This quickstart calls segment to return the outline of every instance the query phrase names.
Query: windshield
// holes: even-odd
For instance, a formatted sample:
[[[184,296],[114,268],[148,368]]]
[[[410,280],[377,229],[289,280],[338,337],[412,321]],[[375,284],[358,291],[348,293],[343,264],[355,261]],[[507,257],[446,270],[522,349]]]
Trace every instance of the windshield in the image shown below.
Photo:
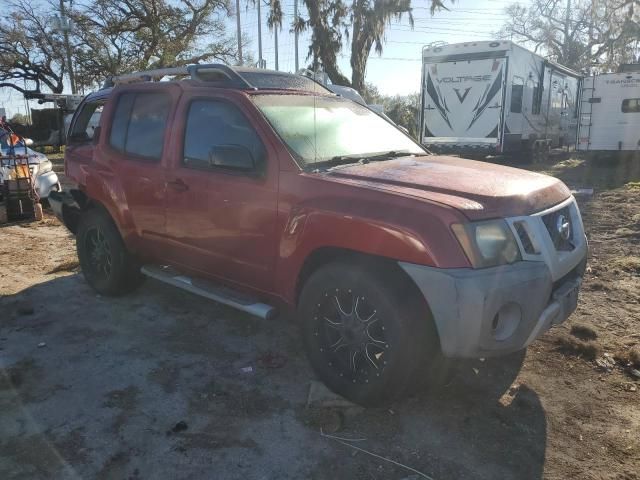
[[[340,98],[321,96],[299,95],[255,95],[254,101],[289,148],[306,167],[332,160],[349,158],[356,159],[379,155],[389,152],[391,156],[403,153],[426,155],[425,151],[405,134],[370,110],[351,101]]]

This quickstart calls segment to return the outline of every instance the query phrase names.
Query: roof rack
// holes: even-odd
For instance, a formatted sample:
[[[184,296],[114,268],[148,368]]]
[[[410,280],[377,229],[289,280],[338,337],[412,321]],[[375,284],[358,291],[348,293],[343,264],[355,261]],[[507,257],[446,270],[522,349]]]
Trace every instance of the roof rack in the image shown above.
[[[230,88],[258,90],[275,88],[288,90],[321,91],[326,94],[332,92],[314,79],[305,76],[277,71],[263,69],[240,67],[232,67],[222,64],[196,64],[180,67],[158,69],[131,73],[107,78],[103,85],[103,89],[109,88],[119,84],[159,81],[166,76],[177,78],[183,77],[215,86]]]
[[[181,67],[165,68],[145,71],[141,71],[108,78],[105,81],[102,88],[108,88],[120,84],[126,84],[140,82],[159,81],[166,76],[179,77],[188,77],[192,79],[209,83],[220,84],[218,85],[232,88],[255,89],[252,85],[239,75],[235,70],[228,66],[223,64],[198,64]]]

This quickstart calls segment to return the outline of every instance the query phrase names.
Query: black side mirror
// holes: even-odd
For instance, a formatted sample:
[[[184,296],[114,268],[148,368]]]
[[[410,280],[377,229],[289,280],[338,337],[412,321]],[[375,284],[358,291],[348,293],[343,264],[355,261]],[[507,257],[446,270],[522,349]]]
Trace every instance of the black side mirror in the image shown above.
[[[250,150],[246,147],[242,145],[232,144],[226,145],[219,145],[212,147],[209,153],[209,162],[211,166],[246,172],[255,170],[256,164],[255,160]]]

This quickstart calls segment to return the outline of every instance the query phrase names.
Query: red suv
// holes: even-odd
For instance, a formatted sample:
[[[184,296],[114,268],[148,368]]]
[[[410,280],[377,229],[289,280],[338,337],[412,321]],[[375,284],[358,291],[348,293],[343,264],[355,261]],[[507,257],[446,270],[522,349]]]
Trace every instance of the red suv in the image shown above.
[[[522,349],[553,325],[563,322],[574,311],[586,261],[587,244],[578,207],[567,186],[552,177],[497,165],[429,154],[403,131],[365,107],[336,95],[306,77],[263,70],[202,65],[117,77],[114,84],[86,97],[72,119],[65,156],[66,174],[78,187],[52,195],[50,202],[57,215],[76,236],[80,265],[89,284],[103,295],[123,294],[135,288],[146,275],[269,320],[279,308],[295,310],[311,364],[321,379],[335,391],[362,405],[382,405],[408,392],[414,385],[438,376],[442,358],[500,355]],[[86,128],[93,114],[103,110],[96,130]],[[151,81],[172,74],[173,81]]]

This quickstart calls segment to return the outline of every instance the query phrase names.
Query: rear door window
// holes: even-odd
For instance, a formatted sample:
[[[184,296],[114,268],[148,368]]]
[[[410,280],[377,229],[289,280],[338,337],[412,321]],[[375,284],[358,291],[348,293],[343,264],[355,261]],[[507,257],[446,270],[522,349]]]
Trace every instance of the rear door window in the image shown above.
[[[126,93],[120,96],[114,113],[109,142],[112,147],[129,155],[154,160],[160,160],[163,149],[164,136],[170,105],[170,97],[163,93],[148,93]]]

